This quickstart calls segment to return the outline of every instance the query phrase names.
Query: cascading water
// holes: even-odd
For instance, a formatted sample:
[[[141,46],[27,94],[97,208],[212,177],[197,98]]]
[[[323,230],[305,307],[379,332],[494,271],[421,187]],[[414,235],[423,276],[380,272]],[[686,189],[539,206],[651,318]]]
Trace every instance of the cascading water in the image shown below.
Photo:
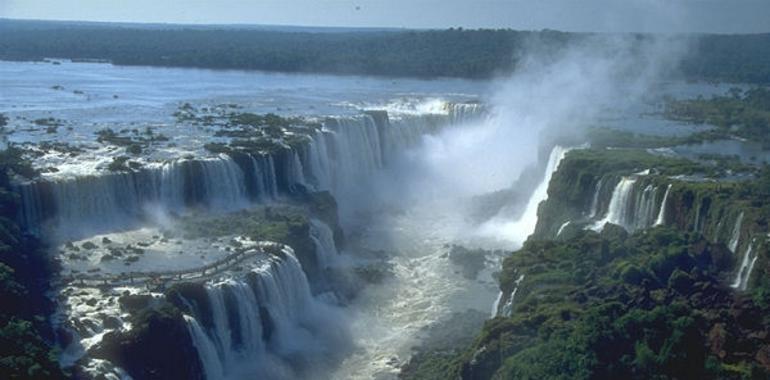
[[[315,132],[302,154],[296,149],[281,152],[284,164],[279,168],[273,155],[250,155],[238,163],[225,154],[208,158],[172,160],[161,164],[149,164],[135,171],[105,173],[67,178],[43,180],[19,185],[19,191],[22,196],[22,208],[19,215],[22,224],[28,231],[37,232],[45,225],[50,225],[60,236],[75,237],[84,231],[99,232],[125,228],[144,218],[148,207],[155,211],[179,213],[190,207],[204,207],[221,211],[231,211],[246,207],[250,201],[273,199],[282,191],[291,191],[295,185],[303,185],[319,190],[329,190],[338,195],[356,192],[362,178],[367,178],[382,167],[387,159],[417,143],[423,135],[451,122],[449,116],[419,115],[403,117],[390,123],[386,113],[375,117],[367,113],[358,117],[330,119],[321,130]],[[279,183],[285,183],[286,189],[279,187]]]
[[[657,191],[657,189],[650,184],[645,187],[643,191],[635,197],[634,202],[633,216],[631,221],[632,230],[635,230],[647,227],[653,224],[656,216],[655,211],[657,206],[655,202]]]
[[[633,187],[637,180],[635,177],[622,177],[613,191],[607,212],[605,216],[591,225],[590,228],[597,231],[602,230],[605,224],[608,223],[616,224],[624,227],[624,228],[628,226],[628,214],[629,202],[633,188]]]
[[[331,228],[328,225],[317,219],[311,217],[310,222],[310,236],[315,245],[318,264],[320,269],[324,270],[333,266],[338,257],[338,253]]]
[[[287,172],[287,183],[291,186],[296,184],[304,186],[306,183],[303,165],[300,159],[299,155],[296,150],[291,150],[291,157],[288,162],[289,168]]]
[[[486,114],[486,110],[481,104],[473,103],[452,103],[448,105],[450,117],[453,123],[458,123],[474,121]]]
[[[207,335],[196,319],[187,315],[183,315],[187,325],[189,334],[198,353],[203,367],[205,378],[210,379],[215,379],[225,373],[221,366],[221,360],[219,359],[217,349],[212,340]]]
[[[736,275],[735,279],[731,285],[734,288],[743,291],[747,289],[751,273],[758,258],[758,256],[754,251],[754,241],[747,246],[741,263]]]
[[[494,219],[487,222],[482,228],[482,234],[496,234],[502,227],[502,231],[519,247],[534,230],[537,223],[537,213],[539,205],[548,198],[548,187],[552,177],[559,165],[571,148],[566,148],[559,146],[555,146],[550,153],[543,179],[529,199],[524,212],[518,221],[514,222],[503,222],[501,228],[498,220],[500,216],[495,217]],[[501,291],[493,306],[492,312],[492,316],[501,315],[510,315],[514,297],[518,289],[518,285],[524,278],[523,273],[517,280],[514,288],[508,295]],[[560,227],[559,232],[560,234],[563,228],[570,222],[568,222]]]
[[[273,379],[296,378],[296,370],[310,369],[327,355],[336,354],[337,345],[345,341],[345,331],[334,309],[313,298],[307,279],[291,249],[284,247],[282,259],[273,258],[241,279],[229,279],[206,285],[206,292],[211,311],[211,316],[196,315],[200,309],[185,317],[191,337],[200,357],[207,379],[240,379],[246,377],[269,378]],[[202,326],[201,320],[211,320],[211,326]]]
[[[557,237],[561,235],[561,234],[564,230],[571,222],[572,221],[567,221],[563,223],[559,228],[556,235]]]
[[[604,182],[604,178],[602,177],[597,182],[594,194],[592,199],[591,208],[588,217],[589,219],[593,219],[598,214],[599,199],[602,188]]]
[[[559,146],[555,146],[550,153],[543,180],[539,184],[529,199],[522,215],[517,221],[510,222],[504,215],[499,215],[484,224],[481,228],[481,233],[485,235],[496,236],[504,236],[515,244],[516,247],[520,246],[534,230],[537,223],[537,214],[538,208],[541,202],[547,199],[548,195],[548,186],[553,174],[558,168],[559,164],[571,149]]]
[[[141,169],[121,172],[97,172],[90,176],[68,177],[46,177],[36,182],[18,185],[24,198],[20,217],[30,231],[46,226],[66,238],[105,231],[115,232],[146,222],[148,217],[181,213],[193,208],[209,211],[234,211],[249,206],[254,202],[272,200],[302,185],[310,190],[355,191],[364,179],[384,167],[388,161],[409,147],[420,142],[422,136],[447,125],[448,115],[403,116],[391,122],[386,115],[366,115],[336,120],[315,131],[306,145],[282,148],[270,154],[253,154],[238,153],[193,159],[181,158],[159,163],[145,163]],[[282,260],[276,260],[268,267],[260,267],[245,278],[234,278],[206,285],[206,298],[211,310],[189,307],[184,318],[208,379],[236,379],[255,376],[275,379],[305,377],[295,371],[336,362],[328,359],[328,355],[344,355],[348,337],[336,310],[311,295],[309,283],[296,259],[289,251]],[[332,230],[319,220],[310,220],[310,237],[315,245],[319,266],[324,269],[333,266],[338,257]],[[474,111],[467,111],[466,119]]]
[[[667,202],[672,185],[670,183],[666,189],[665,193],[660,206],[658,214],[655,221],[654,226],[662,225],[665,223],[666,213]]]
[[[642,188],[640,184],[639,177],[635,176],[621,177],[621,179],[615,187],[611,196],[607,211],[604,217],[589,225],[588,228],[598,231],[602,230],[606,223],[617,224],[631,232],[652,226],[665,217],[665,206],[668,188],[660,204],[656,203],[658,198],[658,188],[652,184],[648,184]]]
[[[510,317],[513,311],[513,304],[515,296],[519,288],[520,283],[524,280],[525,276],[523,273],[517,279],[514,284],[514,288],[511,290],[510,294],[506,296],[503,292],[501,292],[493,310],[493,317],[497,316],[501,316]],[[500,304],[504,298],[505,302],[501,305]]]
[[[198,160],[181,159],[145,168],[135,172],[113,173],[47,181],[40,181],[19,185],[19,191],[22,195],[22,211],[20,217],[24,226],[31,231],[37,231],[47,222],[51,222],[57,233],[65,236],[76,235],[80,231],[105,231],[121,228],[141,218],[147,206],[158,207],[166,211],[178,212],[189,206],[201,206],[219,210],[234,210],[244,206],[247,202],[245,181],[242,170],[229,156],[222,155],[215,157]]]
[[[745,213],[741,212],[736,220],[731,236],[728,246],[731,252],[736,253],[740,239],[741,229],[742,223]]]

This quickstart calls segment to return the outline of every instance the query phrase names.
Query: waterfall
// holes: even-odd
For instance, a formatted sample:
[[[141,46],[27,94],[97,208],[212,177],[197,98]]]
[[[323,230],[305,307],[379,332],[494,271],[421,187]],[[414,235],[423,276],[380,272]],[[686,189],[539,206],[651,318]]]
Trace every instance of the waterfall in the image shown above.
[[[592,219],[597,216],[600,195],[604,179],[602,176],[597,182],[595,190],[592,201],[591,206],[590,212],[588,218]]]
[[[451,118],[446,115],[410,115],[391,121],[383,111],[351,117],[327,119],[320,130],[316,130],[307,141],[307,145],[269,154],[235,154],[237,160],[224,154],[196,159],[181,158],[161,163],[149,163],[140,169],[124,172],[102,172],[70,178],[50,178],[17,185],[22,198],[22,206],[18,216],[22,226],[30,232],[40,232],[44,226],[52,226],[57,233],[66,237],[76,237],[85,233],[97,233],[130,227],[148,216],[147,207],[154,211],[180,213],[192,207],[203,207],[215,210],[232,211],[247,207],[249,202],[273,199],[279,196],[279,191],[291,191],[294,185],[303,185],[315,190],[329,190],[340,198],[355,192],[363,180],[382,168],[389,159],[418,143],[423,136],[451,123]],[[474,113],[476,105],[463,112]]]
[[[224,372],[221,366],[221,360],[218,355],[217,349],[212,341],[205,332],[196,319],[188,315],[184,315],[188,330],[194,345],[198,353],[204,372],[206,379],[216,379],[222,377]]]
[[[285,248],[281,259],[273,257],[252,271],[243,279],[229,279],[206,284],[206,294],[211,307],[211,326],[205,328],[197,321],[206,320],[205,316],[193,315],[185,317],[191,337],[196,348],[208,379],[273,378],[293,377],[290,368],[295,367],[297,358],[307,362],[314,356],[333,353],[336,342],[332,337],[345,328],[333,322],[339,318],[329,314],[331,308],[313,298],[305,275],[290,248]]]
[[[310,236],[314,243],[315,244],[316,256],[320,269],[323,270],[333,266],[338,254],[332,231],[328,225],[317,219],[311,217],[310,222]]]
[[[560,226],[557,232],[556,237],[560,236],[563,231],[571,222],[572,221],[566,221]]]
[[[298,153],[296,150],[290,150],[290,159],[288,162],[289,169],[287,171],[287,182],[290,187],[297,184],[301,185],[305,185],[306,183],[304,175],[304,169]]]
[[[662,200],[656,220],[653,226],[657,226],[662,225],[665,223],[666,213],[666,206],[672,184],[669,184],[667,187]]]
[[[741,212],[736,220],[731,236],[728,247],[732,253],[737,253],[737,250],[740,238],[741,231],[741,227],[744,216],[744,212]]]
[[[477,120],[487,114],[485,107],[477,103],[450,103],[448,106],[450,120],[454,123],[463,123]]]
[[[57,231],[65,235],[76,235],[84,231],[103,231],[119,229],[137,221],[145,216],[146,207],[160,208],[164,211],[180,212],[186,207],[200,206],[218,210],[233,210],[243,207],[247,203],[246,189],[243,171],[228,155],[220,155],[215,157],[198,160],[181,159],[147,167],[135,172],[115,173],[33,182],[19,185],[18,189],[22,197],[21,223],[27,230],[38,232],[45,222],[50,222]]]
[[[201,160],[203,181],[205,192],[205,201],[210,206],[222,209],[222,208],[230,210],[242,207],[246,199],[245,183],[243,173],[239,166],[228,156],[223,154],[215,159],[207,160]]]
[[[520,246],[534,230],[537,223],[537,216],[538,208],[541,202],[547,199],[548,195],[548,186],[553,174],[558,168],[559,163],[571,149],[559,146],[555,146],[550,153],[543,180],[539,184],[529,199],[522,215],[517,221],[510,221],[503,215],[497,215],[481,227],[483,233],[493,236],[503,236]]]
[[[613,190],[607,210],[603,218],[594,222],[587,227],[596,231],[601,231],[606,223],[616,224],[631,232],[663,223],[665,218],[665,208],[671,185],[668,186],[660,204],[656,203],[659,195],[658,188],[652,184],[643,185],[638,176],[643,174],[638,173],[633,176],[622,177]]]
[[[630,217],[631,219],[629,224],[632,230],[636,230],[650,226],[654,223],[655,217],[655,211],[656,207],[655,200],[657,193],[657,189],[650,184],[645,187],[643,191],[634,198],[634,203],[631,205],[633,214]]]
[[[500,291],[496,299],[493,304],[490,318],[492,318],[496,317],[498,313],[498,309],[503,297],[503,291]]]
[[[514,289],[513,289],[503,305],[497,312],[499,316],[511,317],[513,310],[513,304],[515,296],[519,288],[520,283],[525,277],[523,273],[515,282]]]
[[[605,224],[608,223],[616,224],[627,228],[628,224],[628,210],[629,202],[634,185],[636,182],[636,177],[622,177],[613,191],[606,215],[602,219],[597,221],[590,226],[591,229],[598,231],[602,230]]]
[[[325,133],[319,130],[316,133],[309,145],[309,156],[308,154],[310,168],[314,178],[317,189],[331,190],[332,186],[332,179],[331,174],[333,170],[330,163],[329,149],[327,146]]]
[[[743,291],[747,289],[749,279],[754,266],[759,256],[754,252],[753,247],[753,242],[747,246],[741,264],[737,273],[734,281],[730,286],[734,288]]]
[[[382,153],[380,137],[375,120],[369,114],[360,118],[348,119],[337,119],[335,125],[331,128],[334,132],[333,137],[335,149],[335,161],[334,166],[337,170],[336,176],[339,183],[346,184],[353,180],[355,176],[369,175],[382,167]]]
[[[251,189],[250,199],[254,200],[266,200],[273,199],[278,196],[277,182],[274,161],[272,156],[268,155],[248,155],[251,167],[248,169],[251,171],[250,176],[252,182],[250,187]]]

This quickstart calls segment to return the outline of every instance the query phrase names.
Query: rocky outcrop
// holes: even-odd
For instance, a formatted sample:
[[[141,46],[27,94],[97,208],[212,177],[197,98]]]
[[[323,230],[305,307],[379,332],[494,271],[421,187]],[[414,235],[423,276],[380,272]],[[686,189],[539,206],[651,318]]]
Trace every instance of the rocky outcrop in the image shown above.
[[[204,379],[202,366],[180,310],[162,300],[159,304],[146,307],[141,310],[131,319],[132,329],[126,332],[111,332],[106,334],[101,342],[88,353],[94,357],[108,360],[126,371],[135,379]]]

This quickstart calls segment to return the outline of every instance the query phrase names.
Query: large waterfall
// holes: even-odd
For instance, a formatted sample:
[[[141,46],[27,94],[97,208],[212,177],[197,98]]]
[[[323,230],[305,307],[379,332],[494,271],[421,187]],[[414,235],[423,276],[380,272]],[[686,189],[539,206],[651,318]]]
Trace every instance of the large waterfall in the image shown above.
[[[482,233],[486,233],[492,236],[506,236],[507,239],[515,243],[516,246],[520,246],[534,230],[537,224],[538,210],[540,203],[548,198],[548,186],[554,173],[570,148],[555,146],[550,153],[542,181],[538,185],[529,199],[526,205],[523,213],[518,220],[510,221],[506,215],[498,215],[486,223],[482,227]]]
[[[498,220],[502,216],[497,216],[492,220],[488,221],[482,228],[489,229],[493,234],[500,228],[502,228],[503,232],[519,246],[524,242],[529,235],[533,233],[537,223],[537,213],[540,203],[544,201],[548,198],[548,187],[553,175],[558,168],[560,163],[571,149],[559,146],[555,146],[550,153],[543,179],[530,197],[525,210],[521,217],[516,222],[508,222],[502,223],[502,227],[500,225]],[[501,315],[510,315],[513,308],[513,300],[518,289],[519,284],[524,278],[523,273],[515,283],[515,288],[501,291],[493,306],[492,312],[492,316]]]
[[[75,234],[80,230],[93,231],[107,231],[124,226],[146,215],[149,207],[167,212],[179,212],[188,207],[204,207],[216,210],[233,210],[244,206],[248,200],[247,188],[243,169],[229,156],[221,155],[216,157],[196,160],[180,159],[133,172],[86,176],[68,179],[35,182],[19,186],[22,197],[22,224],[33,232],[45,222],[51,222],[58,233],[66,235]],[[265,184],[259,188],[272,188],[274,181],[274,168],[268,166],[252,168],[259,173],[258,181]],[[273,164],[271,159],[254,159],[254,163]]]
[[[22,207],[19,218],[27,230],[38,232],[47,225],[62,236],[74,236],[123,228],[158,213],[179,213],[191,208],[203,208],[216,211],[230,211],[245,207],[251,202],[269,199],[305,188],[332,191],[339,198],[358,189],[362,181],[381,168],[398,153],[418,142],[421,137],[451,123],[458,115],[409,115],[390,120],[386,113],[371,111],[355,117],[330,118],[312,135],[307,144],[301,147],[288,147],[271,154],[249,154],[221,155],[194,159],[182,158],[160,163],[152,163],[134,171],[96,173],[85,176],[45,179],[19,185],[19,191],[22,195]],[[461,119],[470,117],[466,113]]]
[[[185,300],[190,309],[185,319],[205,372],[207,379],[269,378],[274,379],[297,378],[296,370],[311,369],[329,355],[337,354],[338,345],[345,341],[345,330],[339,317],[332,308],[313,298],[307,279],[299,263],[289,248],[285,248],[281,259],[271,259],[260,267],[253,270],[244,278],[228,279],[206,285],[207,309],[196,304],[196,299]]]

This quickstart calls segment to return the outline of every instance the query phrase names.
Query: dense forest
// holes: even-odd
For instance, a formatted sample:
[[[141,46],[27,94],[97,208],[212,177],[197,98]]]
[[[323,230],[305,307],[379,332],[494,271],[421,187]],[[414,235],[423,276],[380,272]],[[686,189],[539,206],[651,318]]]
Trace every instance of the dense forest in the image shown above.
[[[140,25],[82,24],[0,20],[0,60],[37,60],[49,57],[76,59],[104,59],[119,65],[138,65],[260,70],[290,72],[309,72],[413,77],[426,78],[440,77],[485,78],[516,68],[517,56],[531,46],[554,51],[591,35],[551,31],[478,30],[451,29],[445,30],[391,30],[319,32],[225,27],[152,27]],[[681,74],[691,79],[761,83],[770,83],[770,35],[693,35],[692,52],[681,63]],[[639,41],[646,36],[636,36]]]
[[[631,233],[618,226],[606,225],[600,233],[578,227],[552,239],[531,237],[522,248],[505,258],[499,279],[502,289],[516,289],[512,312],[506,316],[499,315],[487,322],[470,347],[422,351],[402,370],[401,379],[765,379],[770,375],[770,348],[767,331],[770,327],[770,282],[766,275],[755,275],[749,292],[737,292],[724,284],[736,268],[731,262],[733,254],[725,244],[712,242],[702,234],[675,226],[659,226]],[[682,199],[672,195],[673,212],[680,213],[701,193],[715,211],[721,202],[727,210],[742,207],[757,218],[753,222],[760,231],[767,231],[767,198],[770,194],[770,170],[766,166],[754,181],[730,185],[726,183],[679,183]],[[548,193],[563,195],[540,205],[538,222],[565,211],[577,192],[574,188],[559,185],[587,179],[592,171],[606,173],[608,168],[641,162],[626,152],[593,152],[587,149],[566,159],[552,181]],[[658,160],[661,171],[685,169],[679,160]],[[770,252],[763,246],[757,250],[760,260],[767,258]],[[685,220],[684,214],[672,214],[672,219]]]

